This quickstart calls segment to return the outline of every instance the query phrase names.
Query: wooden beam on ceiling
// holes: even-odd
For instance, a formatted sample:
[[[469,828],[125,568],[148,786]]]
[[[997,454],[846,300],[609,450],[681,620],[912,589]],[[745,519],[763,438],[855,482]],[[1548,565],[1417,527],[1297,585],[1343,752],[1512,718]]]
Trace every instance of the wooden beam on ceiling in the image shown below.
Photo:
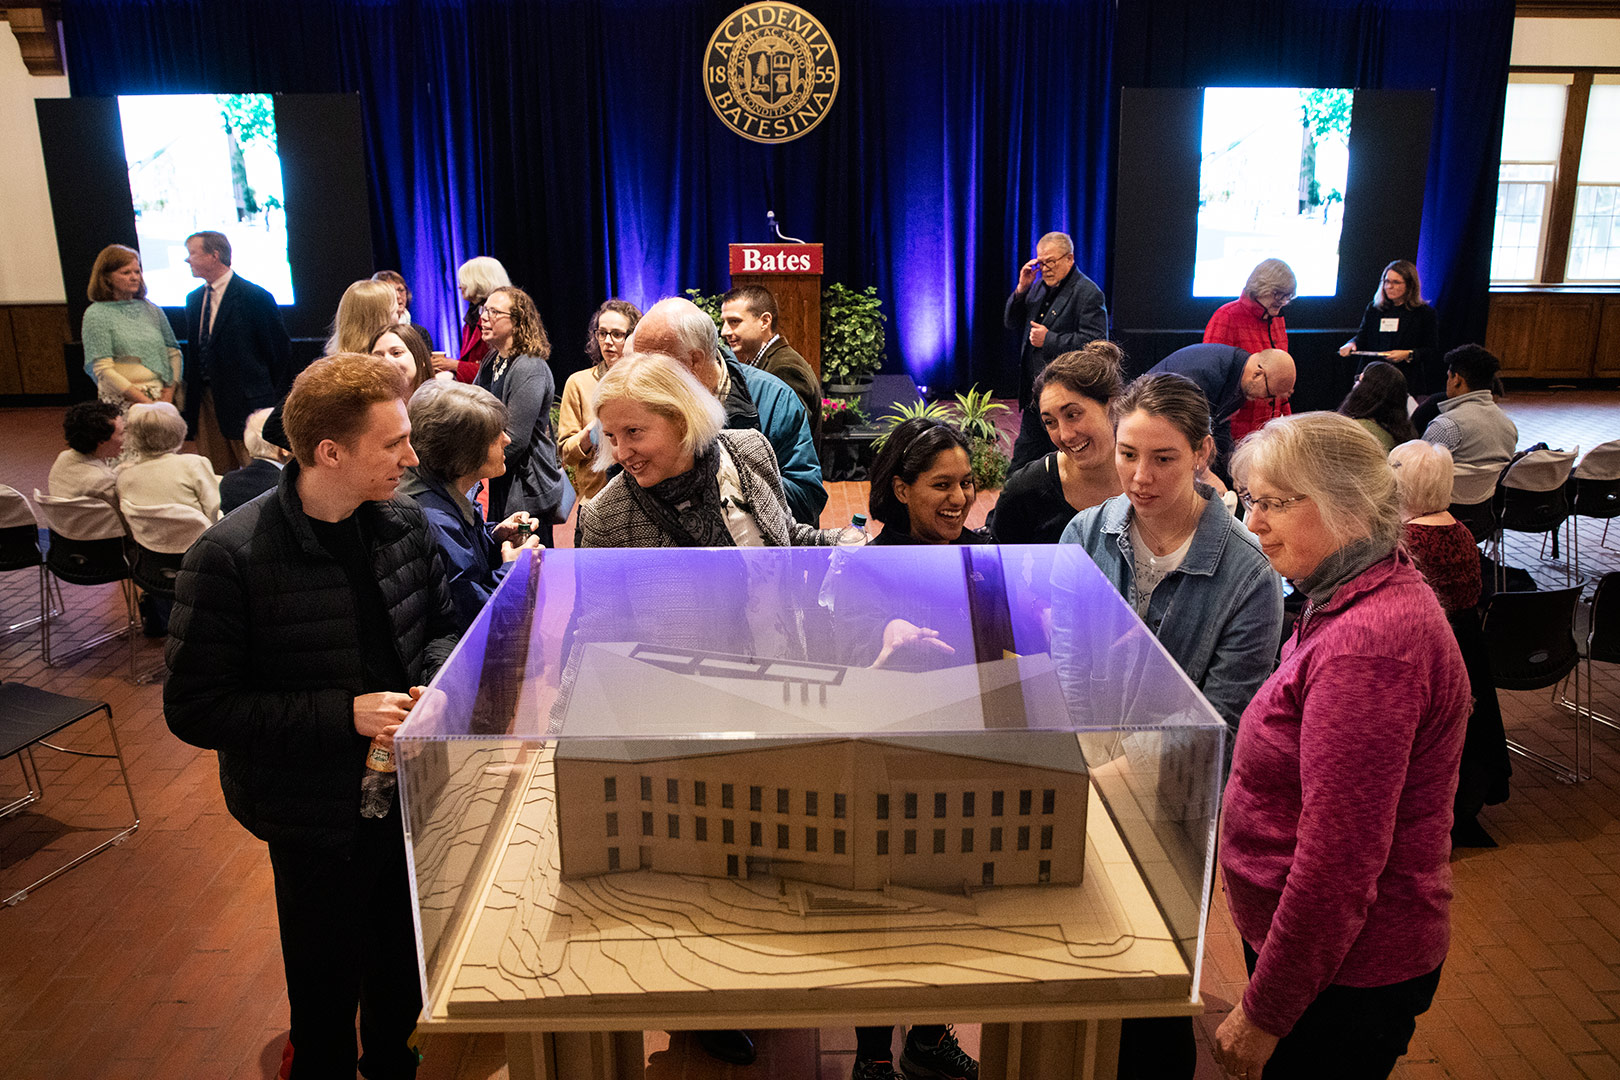
[[[9,24],[18,44],[22,58],[29,73],[36,76],[60,76],[66,74],[61,42],[60,8],[58,4],[23,4],[4,6],[0,14]]]

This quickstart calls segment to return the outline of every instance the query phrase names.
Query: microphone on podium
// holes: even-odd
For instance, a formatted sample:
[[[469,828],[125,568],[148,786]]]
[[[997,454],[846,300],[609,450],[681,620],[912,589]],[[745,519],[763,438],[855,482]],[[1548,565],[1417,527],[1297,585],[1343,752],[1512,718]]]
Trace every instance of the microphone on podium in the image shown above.
[[[801,239],[795,238],[784,235],[781,230],[773,210],[768,208],[767,213],[767,221],[769,226],[778,238],[785,242],[802,244],[806,242]]]

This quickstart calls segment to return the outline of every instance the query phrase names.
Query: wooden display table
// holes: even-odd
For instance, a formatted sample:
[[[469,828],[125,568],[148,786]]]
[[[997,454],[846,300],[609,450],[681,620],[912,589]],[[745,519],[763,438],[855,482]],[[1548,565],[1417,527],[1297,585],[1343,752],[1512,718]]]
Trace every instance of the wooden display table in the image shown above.
[[[504,1032],[513,1080],[639,1080],[644,1074],[643,1030],[800,1028],[945,1022],[982,1023],[981,1064],[983,1077],[1093,1078],[1115,1076],[1121,1017],[1197,1015],[1190,970],[1094,787],[1090,790],[1084,884],[1077,886],[1005,887],[954,897],[911,891],[851,892],[771,877],[737,880],[633,871],[566,881],[560,879],[550,749],[464,744],[448,748],[450,772],[470,787],[461,804],[512,807],[500,820],[487,820],[501,840],[448,941],[422,1031]],[[457,835],[417,836],[418,862],[457,859]],[[626,837],[633,835],[636,814],[625,814]]]

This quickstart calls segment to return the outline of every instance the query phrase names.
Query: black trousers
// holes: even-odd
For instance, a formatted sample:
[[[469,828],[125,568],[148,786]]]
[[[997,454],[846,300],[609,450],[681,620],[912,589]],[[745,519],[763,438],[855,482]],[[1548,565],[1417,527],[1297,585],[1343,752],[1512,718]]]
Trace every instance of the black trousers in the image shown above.
[[[357,1065],[367,1080],[409,1080],[415,1076],[418,1060],[407,1044],[422,1004],[400,811],[396,802],[388,817],[361,820],[353,857],[281,844],[270,844],[281,941],[291,1014],[292,1080],[353,1080],[356,1068],[355,1017],[358,1008],[364,1053]]]
[[[1389,1076],[1399,1058],[1406,1052],[1418,1016],[1429,1009],[1440,979],[1441,967],[1431,972],[1396,984],[1370,988],[1357,988],[1333,984],[1325,988],[1309,1006],[1289,1034],[1282,1039],[1263,1070],[1266,1080],[1290,1080],[1295,1077],[1316,1080],[1380,1080]],[[1246,967],[1252,977],[1258,954],[1244,942]]]

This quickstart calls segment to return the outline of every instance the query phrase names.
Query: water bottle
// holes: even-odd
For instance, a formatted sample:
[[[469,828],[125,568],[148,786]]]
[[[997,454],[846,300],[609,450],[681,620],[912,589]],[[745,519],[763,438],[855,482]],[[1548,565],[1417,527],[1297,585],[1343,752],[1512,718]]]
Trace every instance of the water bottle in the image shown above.
[[[388,814],[397,785],[395,756],[392,749],[382,744],[379,737],[373,739],[367,754],[365,775],[362,781],[362,799],[360,811],[363,818],[382,818]]]
[[[865,527],[867,519],[864,514],[854,514],[850,524],[840,530],[838,544],[832,553],[829,568],[818,593],[818,604],[830,613],[834,611],[837,580],[841,575],[844,562],[847,558],[849,549],[866,544],[870,539]]]

